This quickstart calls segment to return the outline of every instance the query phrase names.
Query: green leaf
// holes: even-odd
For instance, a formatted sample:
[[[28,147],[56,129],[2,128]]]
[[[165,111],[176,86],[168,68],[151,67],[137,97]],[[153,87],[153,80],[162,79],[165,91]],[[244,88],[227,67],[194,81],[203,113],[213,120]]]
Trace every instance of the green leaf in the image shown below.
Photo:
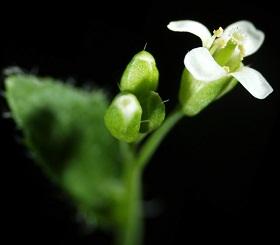
[[[23,130],[25,143],[32,153],[36,161],[43,168],[44,172],[64,190],[65,190],[77,206],[82,214],[86,217],[88,222],[103,225],[111,225],[114,221],[114,208],[121,197],[122,189],[120,177],[122,171],[121,158],[119,154],[118,143],[109,133],[104,125],[103,119],[108,103],[106,98],[102,91],[83,91],[49,78],[38,78],[34,76],[21,74],[9,76],[5,81],[6,89],[6,97],[13,116],[19,128]]]

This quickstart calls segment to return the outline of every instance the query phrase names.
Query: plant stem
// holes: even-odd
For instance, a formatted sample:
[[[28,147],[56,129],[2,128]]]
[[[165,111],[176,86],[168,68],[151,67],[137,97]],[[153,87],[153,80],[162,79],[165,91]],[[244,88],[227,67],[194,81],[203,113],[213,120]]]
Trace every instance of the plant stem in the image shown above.
[[[174,112],[170,114],[159,129],[153,133],[147,141],[143,146],[139,153],[138,157],[137,164],[140,168],[144,168],[146,164],[147,164],[158,147],[163,139],[173,126],[183,117],[183,113],[179,110],[175,110]]]
[[[161,127],[150,136],[145,143],[138,154],[136,155],[132,146],[125,143],[121,143],[121,150],[123,153],[125,165],[125,170],[124,181],[125,189],[124,198],[119,210],[120,219],[119,228],[117,236],[117,245],[141,245],[142,239],[142,220],[143,218],[142,213],[141,190],[141,181],[142,171],[144,167],[151,158],[163,139],[170,130],[178,121],[178,120],[184,116],[180,110],[177,110],[169,115]]]
[[[119,228],[119,233],[117,239],[117,245],[140,245],[142,236],[142,216],[141,193],[141,170],[135,166],[135,162],[130,162],[130,168],[128,168],[125,177],[124,175],[125,187],[125,194],[123,202],[121,208],[121,224]]]

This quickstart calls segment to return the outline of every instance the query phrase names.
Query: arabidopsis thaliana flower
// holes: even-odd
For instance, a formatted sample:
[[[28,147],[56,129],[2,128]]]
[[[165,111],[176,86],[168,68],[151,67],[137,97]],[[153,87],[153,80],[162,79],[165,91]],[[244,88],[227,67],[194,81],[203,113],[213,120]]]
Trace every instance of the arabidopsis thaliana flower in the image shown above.
[[[265,34],[261,31],[256,29],[252,23],[244,20],[233,23],[223,30],[221,27],[213,32],[212,36],[210,32],[204,25],[198,22],[190,20],[183,20],[170,22],[167,27],[172,31],[181,32],[189,32],[199,37],[202,42],[202,47],[195,48],[188,52],[185,57],[184,62],[186,68],[192,75],[196,79],[208,83],[212,82],[224,77],[233,77],[237,80],[255,97],[259,99],[265,99],[273,90],[261,73],[254,69],[243,65],[243,58],[256,52],[261,46],[264,40]]]

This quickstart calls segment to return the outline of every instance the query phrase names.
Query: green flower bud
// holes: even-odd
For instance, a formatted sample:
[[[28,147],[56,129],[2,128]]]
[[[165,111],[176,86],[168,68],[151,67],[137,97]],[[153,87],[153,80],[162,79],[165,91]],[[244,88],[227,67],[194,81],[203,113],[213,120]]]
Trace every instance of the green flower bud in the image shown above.
[[[150,91],[139,99],[140,100],[143,112],[141,125],[140,132],[143,133],[149,132],[156,129],[157,128],[161,125],[165,117],[165,106],[160,97],[159,94],[153,91]]]
[[[137,140],[139,136],[139,133],[142,113],[142,109],[138,100],[133,94],[126,93],[124,94],[120,94],[116,96],[107,110],[104,118],[106,126],[113,136],[118,139],[129,143]]]
[[[203,81],[196,80],[190,73],[187,69],[184,69],[181,80],[181,85],[179,93],[179,99],[184,113],[188,116],[193,116],[197,114],[206,107],[213,101],[219,98],[226,93],[233,89],[237,82],[234,78],[227,76],[223,77],[220,79],[208,83]]]
[[[122,76],[120,84],[120,90],[123,92],[128,92],[139,95],[145,93],[149,91],[156,91],[158,84],[159,74],[154,57],[146,51],[141,51],[135,55],[127,66]]]

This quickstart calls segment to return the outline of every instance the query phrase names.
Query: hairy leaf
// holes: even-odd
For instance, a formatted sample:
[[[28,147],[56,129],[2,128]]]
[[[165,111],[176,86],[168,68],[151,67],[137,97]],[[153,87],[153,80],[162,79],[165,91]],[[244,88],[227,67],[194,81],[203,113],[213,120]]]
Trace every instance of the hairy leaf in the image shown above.
[[[104,126],[103,117],[108,104],[103,91],[84,91],[50,78],[38,78],[34,76],[21,74],[9,76],[5,81],[6,89],[6,97],[13,116],[18,126],[24,132],[24,141],[33,154],[35,160],[43,168],[44,172],[64,190],[68,193],[79,209],[81,213],[87,217],[89,222],[94,222],[103,225],[112,223],[114,215],[112,208],[121,196],[122,188],[120,179],[121,173],[121,159],[118,149],[118,143],[110,134]]]

